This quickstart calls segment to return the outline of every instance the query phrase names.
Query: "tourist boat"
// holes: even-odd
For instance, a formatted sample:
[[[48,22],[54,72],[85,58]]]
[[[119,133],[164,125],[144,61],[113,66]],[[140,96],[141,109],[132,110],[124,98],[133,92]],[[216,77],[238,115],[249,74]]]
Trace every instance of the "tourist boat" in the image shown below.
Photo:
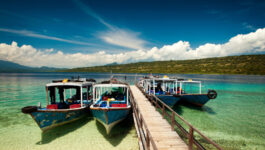
[[[112,79],[109,81],[100,83],[93,86],[93,103],[90,107],[90,109],[92,113],[94,118],[104,126],[106,130],[106,133],[109,134],[112,128],[127,117],[130,111],[131,107],[129,99],[129,88],[127,84],[121,83],[114,79]]]
[[[92,79],[88,80],[84,78],[79,78],[77,79],[73,79],[69,80],[67,79],[54,81],[51,83],[46,84],[47,103],[47,107],[41,107],[40,102],[38,106],[29,106],[22,108],[22,112],[26,114],[30,114],[43,132],[47,130],[55,127],[61,125],[74,121],[88,114],[89,107],[92,102],[92,87],[95,81]]]
[[[185,80],[181,79],[183,80],[178,80],[177,83],[179,86],[180,91],[176,94],[173,96],[178,97],[179,97],[181,102],[188,103],[197,106],[201,107],[209,101],[209,100],[214,99],[217,97],[217,92],[214,90],[210,90],[209,88],[207,93],[202,93],[201,86],[201,81],[194,81],[191,79]]]
[[[182,79],[171,79],[166,76],[162,77],[164,78],[151,77],[147,79],[143,79],[140,83],[146,93],[151,94],[155,94],[159,98],[166,104],[171,107],[172,107],[178,102],[186,102],[200,107],[207,103],[210,99],[215,99],[217,96],[217,92],[214,90],[208,90],[208,92],[202,94],[201,89],[201,81],[194,81],[190,79],[186,80]],[[199,91],[200,92],[195,92],[195,91]]]
[[[143,87],[144,91],[150,95],[150,94],[154,94],[160,99],[167,105],[171,107],[173,107],[180,99],[180,98],[173,96],[177,93],[176,89],[176,84],[177,80],[175,79],[171,79],[167,76],[164,76],[163,78],[151,76],[149,78],[145,78],[142,80],[140,80],[139,85]]]

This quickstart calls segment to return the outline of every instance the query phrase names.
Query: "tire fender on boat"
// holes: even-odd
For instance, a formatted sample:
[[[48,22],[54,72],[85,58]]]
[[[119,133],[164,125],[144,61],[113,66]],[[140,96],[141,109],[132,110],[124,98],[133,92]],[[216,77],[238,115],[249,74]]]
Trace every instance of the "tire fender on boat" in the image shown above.
[[[209,90],[207,94],[208,98],[211,99],[215,99],[217,96],[217,92],[214,90]]]
[[[22,107],[22,112],[26,114],[29,114],[33,112],[37,111],[38,107],[37,109],[37,106],[27,106],[23,108]]]

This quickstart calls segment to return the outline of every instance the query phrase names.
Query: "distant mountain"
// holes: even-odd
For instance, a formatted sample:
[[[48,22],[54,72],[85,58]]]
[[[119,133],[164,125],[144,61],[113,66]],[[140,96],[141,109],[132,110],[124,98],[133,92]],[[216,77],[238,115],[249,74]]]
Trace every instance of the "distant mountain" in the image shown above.
[[[44,66],[42,67],[31,67],[25,66],[15,63],[7,61],[1,60],[0,61],[0,72],[18,72],[16,73],[23,72],[51,72],[60,70],[60,68],[53,68]]]
[[[113,63],[112,63],[104,65],[105,66],[111,66],[120,65],[116,62],[115,62]]]
[[[126,64],[120,64],[112,65],[98,66],[90,67],[76,68],[65,70],[60,70],[63,72],[103,72],[124,73],[167,73],[190,74],[244,74],[261,75],[265,75],[265,54],[261,55],[253,55],[231,56],[224,57],[208,58],[203,59],[185,60],[180,60],[162,61],[146,62],[142,62]]]

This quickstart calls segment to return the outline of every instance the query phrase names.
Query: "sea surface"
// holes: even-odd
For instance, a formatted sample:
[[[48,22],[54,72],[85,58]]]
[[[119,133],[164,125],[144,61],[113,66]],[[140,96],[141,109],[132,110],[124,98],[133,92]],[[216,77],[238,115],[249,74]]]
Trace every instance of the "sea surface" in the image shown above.
[[[89,78],[93,78],[99,81],[107,80],[111,76],[108,74],[86,73],[0,73],[0,150],[5,150],[46,149],[74,149],[78,150],[87,149],[138,149],[137,135],[131,117],[121,123],[115,127],[110,135],[106,135],[104,127],[95,121],[92,116],[88,116],[78,121],[55,128],[44,133],[43,134],[31,117],[22,113],[21,108],[25,106],[36,105],[41,102],[42,106],[46,106],[46,100],[45,85],[55,79],[60,79],[69,78],[72,76],[78,76]],[[220,145],[225,149],[256,149],[261,150],[265,149],[265,76],[229,75],[193,75],[171,74],[171,76],[182,78],[189,78],[202,81],[202,92],[207,92],[208,89],[215,89],[218,94],[217,99],[209,101],[206,105],[201,108],[194,107],[187,105],[177,105],[173,109],[204,134],[209,137]],[[132,74],[124,74],[121,76],[117,76],[118,79],[132,83],[138,79]]]

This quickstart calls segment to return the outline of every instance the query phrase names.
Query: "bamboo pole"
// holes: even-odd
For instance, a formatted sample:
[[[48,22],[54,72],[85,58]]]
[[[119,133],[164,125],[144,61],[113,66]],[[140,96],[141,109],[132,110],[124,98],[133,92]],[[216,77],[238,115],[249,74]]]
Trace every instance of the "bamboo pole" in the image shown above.
[[[80,94],[81,107],[83,107],[83,87],[81,85],[80,89],[80,93],[81,95]]]
[[[47,99],[47,105],[49,105],[49,100],[48,91],[48,87],[46,87],[46,91]]]

